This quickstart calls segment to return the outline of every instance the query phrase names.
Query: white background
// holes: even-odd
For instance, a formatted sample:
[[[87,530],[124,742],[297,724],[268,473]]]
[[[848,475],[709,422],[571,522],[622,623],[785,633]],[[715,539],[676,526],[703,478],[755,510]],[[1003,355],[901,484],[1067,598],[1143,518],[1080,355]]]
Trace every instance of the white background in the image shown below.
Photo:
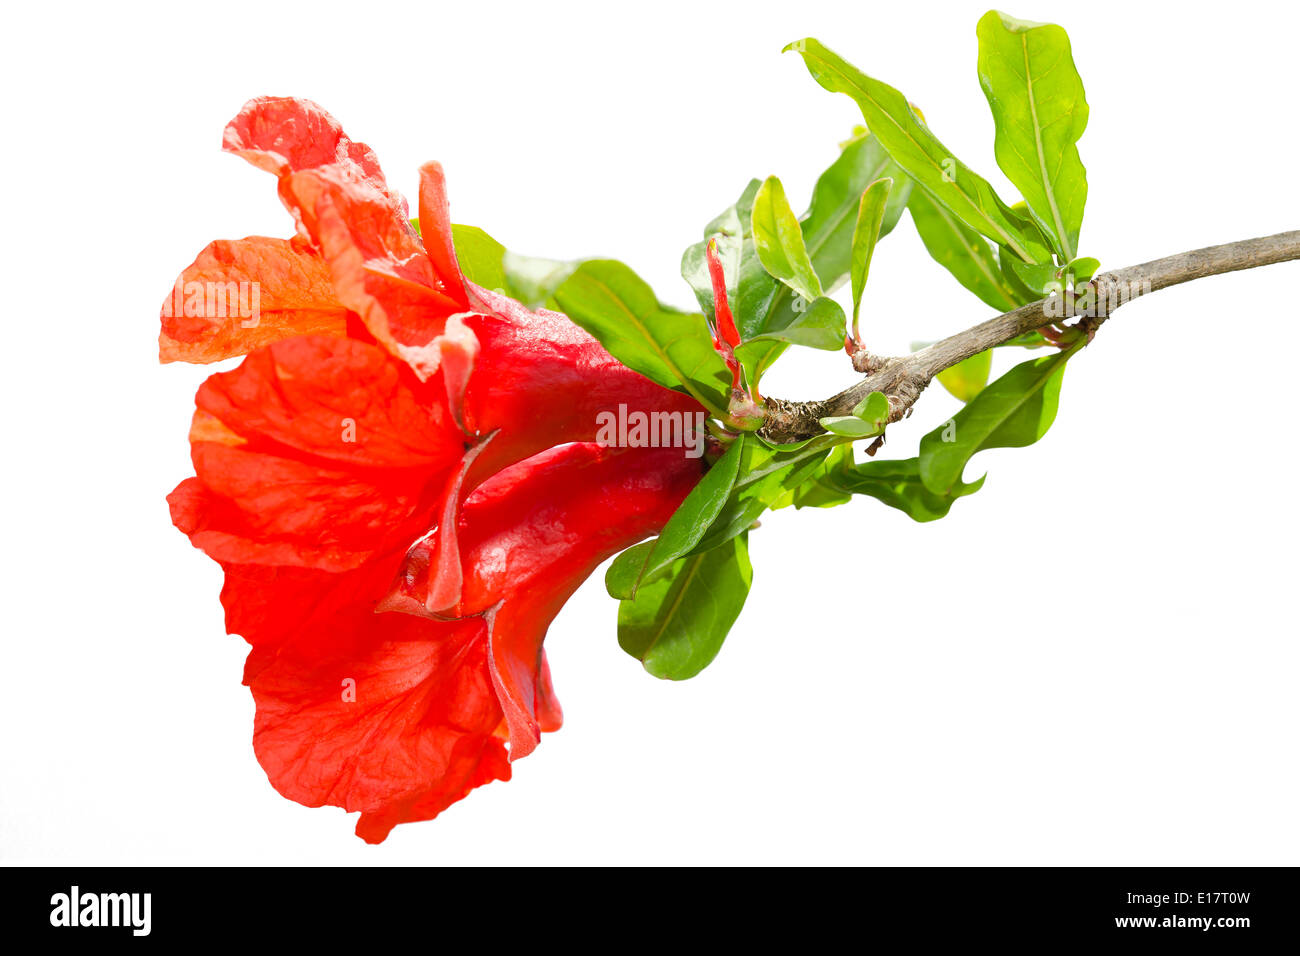
[[[656,682],[616,646],[613,603],[594,578],[555,621],[547,646],[568,722],[502,783],[478,791],[433,822],[399,827],[382,847],[361,844],[342,810],[301,808],[272,791],[250,749],[252,701],[239,680],[245,643],[223,634],[218,568],[170,525],[164,495],[190,472],[186,437],[193,391],[209,370],[155,364],[158,307],[176,275],[211,238],[291,234],[271,177],[218,150],[223,125],[251,95],[313,97],[379,154],[391,182],[413,197],[421,161],[446,164],[454,219],[479,225],[524,254],[621,257],[678,305],[692,300],[676,271],[680,252],[753,176],[780,174],[797,208],[859,115],[850,100],[821,91],[784,43],[811,34],[909,95],[948,147],[1010,194],[992,159],[992,123],[975,74],[977,4],[797,3],[770,4],[421,4],[19,5],[6,11],[3,93],[4,413],[0,860],[87,863],[439,863],[1294,864],[1300,861],[1294,596],[1296,263],[1201,281],[1129,305],[1069,367],[1056,426],[1036,447],[981,454],[967,476],[990,472],[984,490],[925,526],[866,498],[838,510],[772,514],[752,539],[756,589],[714,666],[690,683]],[[1012,14],[1067,26],[1093,113],[1081,146],[1091,189],[1081,251],[1115,268],[1194,247],[1300,227],[1293,7],[1282,4],[1023,3]],[[966,327],[989,313],[928,258],[906,218],[879,250],[867,296],[869,344],[888,353]],[[804,352],[769,377],[768,392],[818,398],[852,381],[844,356]],[[957,404],[934,388],[909,422],[891,428],[888,454],[901,458]]]

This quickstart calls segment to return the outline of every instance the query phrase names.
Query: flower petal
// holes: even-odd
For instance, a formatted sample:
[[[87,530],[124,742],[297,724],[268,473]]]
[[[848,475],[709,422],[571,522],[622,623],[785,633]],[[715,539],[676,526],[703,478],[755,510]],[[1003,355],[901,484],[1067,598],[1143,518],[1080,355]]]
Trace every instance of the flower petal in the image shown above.
[[[242,240],[218,240],[210,243],[180,275],[160,312],[159,360],[210,363],[246,353],[279,340],[296,335],[346,335],[348,311],[335,296],[327,265],[315,254],[298,250],[289,240],[253,236]]]
[[[252,354],[236,369],[210,377],[199,390],[191,441],[197,478],[181,484],[171,497],[174,522],[200,547],[222,562],[286,565],[344,571],[426,533],[438,513],[448,478],[460,468],[464,447],[461,434],[446,412],[441,383],[420,384],[403,365],[375,346],[343,338],[304,337],[286,340]]]
[[[499,609],[489,616],[492,675],[510,731],[510,761],[529,755],[539,742],[542,727],[537,718],[544,636],[564,603],[601,562],[660,529],[703,474],[699,461],[686,458],[680,449],[610,449],[584,443],[550,451],[494,477],[465,504],[465,530],[467,570],[464,606],[467,610],[494,600]]]
[[[281,180],[281,196],[298,217],[303,229],[315,241],[328,265],[339,301],[359,315],[375,339],[389,346],[428,347],[439,335],[450,316],[468,309],[469,300],[460,281],[444,279],[426,252],[423,244],[404,216],[395,216],[386,195],[370,186],[349,181],[329,168],[295,173]]]
[[[458,263],[455,251],[445,181],[445,175],[441,165],[436,162],[429,162],[420,168],[419,213],[422,241],[431,262],[443,285],[448,289],[464,288],[465,280]]]
[[[328,112],[310,100],[287,97],[258,97],[248,101],[223,131],[223,149],[240,156],[252,164],[279,177],[294,171],[337,165],[349,178],[366,183],[387,194],[388,188],[377,158],[367,145],[352,141]]]
[[[478,339],[479,351],[462,399],[461,418],[468,430],[482,435],[499,428],[504,432],[496,453],[503,454],[516,437],[547,434],[546,447],[563,442],[592,441],[599,429],[598,416],[603,412],[617,413],[620,404],[631,410],[691,414],[704,409],[686,394],[665,388],[621,364],[593,337],[562,314],[544,309],[534,312],[508,297],[471,284],[478,309],[460,320]]]
[[[574,591],[603,560],[659,530],[702,475],[701,461],[685,457],[681,448],[612,449],[581,442],[550,449],[505,470],[488,480],[464,503],[459,520],[459,551],[464,567],[463,599],[454,612],[460,615],[482,614],[489,623],[492,675],[510,731],[512,761],[534,750],[542,729],[538,711],[558,720],[552,693],[540,684],[543,640],[551,621]],[[427,589],[436,584],[435,561],[443,531],[422,538],[408,553],[383,607],[425,613]]]
[[[486,665],[487,641],[482,619],[444,624],[420,622],[428,634],[422,639],[378,642],[361,654],[329,657],[307,664],[299,660],[279,661],[259,671],[250,683],[257,706],[253,746],[273,785],[285,796],[312,807],[329,804],[363,812],[356,831],[368,842],[381,842],[396,823],[431,818],[479,785],[511,776],[502,739],[496,733],[502,718]]]

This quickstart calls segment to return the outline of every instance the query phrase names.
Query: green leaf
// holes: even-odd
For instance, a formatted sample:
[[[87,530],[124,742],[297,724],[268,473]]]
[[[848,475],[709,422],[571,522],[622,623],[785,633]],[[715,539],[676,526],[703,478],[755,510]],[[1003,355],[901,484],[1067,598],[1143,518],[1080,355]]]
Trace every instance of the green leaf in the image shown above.
[[[840,491],[823,482],[815,481],[809,481],[791,491],[789,496],[791,504],[797,509],[801,509],[809,507],[822,508],[836,507],[850,502],[853,496],[849,493]]]
[[[787,46],[799,52],[814,79],[828,91],[847,93],[859,106],[871,132],[914,182],[971,228],[1008,247],[1025,262],[1039,262],[1049,258],[1049,251],[1034,232],[1024,229],[987,181],[961,162],[921,122],[901,91],[866,75],[810,37]]]
[[[821,417],[818,422],[828,433],[853,438],[862,438],[878,435],[884,430],[880,425],[871,423],[855,416]]]
[[[507,250],[504,254],[502,263],[512,297],[531,308],[540,307],[550,300],[556,291],[580,266],[580,262],[525,256]]]
[[[612,597],[618,599],[629,599],[635,596],[649,554],[656,542],[652,539],[633,546],[624,551],[615,558],[607,569],[605,577],[606,592]]]
[[[712,465],[667,522],[647,554],[639,579],[643,583],[653,579],[656,574],[694,549],[717,518],[730,498],[743,454],[748,446],[759,444],[743,433],[733,443],[722,457]]]
[[[936,378],[950,394],[965,403],[970,402],[987,384],[992,362],[992,350],[989,349],[970,357],[939,373]]]
[[[855,439],[875,436],[883,433],[890,413],[890,406],[887,398],[882,392],[872,392],[855,405],[850,416],[836,416],[820,418],[818,423],[832,434]]]
[[[893,230],[905,207],[913,184],[873,136],[860,134],[846,143],[838,159],[821,174],[814,188],[809,209],[800,223],[806,247],[824,290],[834,290],[850,274],[851,244],[862,193],[869,184],[881,178],[892,178],[896,184],[887,202],[879,233],[881,238]],[[774,331],[799,327],[809,321],[808,313],[822,307],[816,302],[811,304],[782,284],[773,296],[764,328]],[[742,358],[751,381],[756,381],[784,352],[787,343],[777,334],[770,334],[743,352]],[[837,349],[844,345],[842,333],[833,347],[828,336],[818,348]]]
[[[1060,267],[1051,262],[1036,264],[1026,264],[1010,258],[1008,264],[1010,270],[1030,292],[1032,296],[1029,302],[1048,295],[1059,286],[1058,272]]]
[[[885,178],[871,183],[863,193],[860,201],[852,240],[850,269],[853,306],[853,329],[858,330],[861,300],[868,276],[871,261],[883,221],[888,200],[893,184],[893,179]]]
[[[920,476],[926,488],[933,493],[942,494],[959,483],[966,463],[977,452],[990,448],[1026,446],[1038,440],[1050,427],[1056,415],[1061,384],[1066,363],[1078,346],[1071,349],[1019,364],[993,383],[987,386],[948,422],[924,436],[920,443]]]
[[[745,494],[733,494],[706,533],[689,554],[701,553],[720,547],[728,541],[750,529],[769,506],[768,501],[761,495],[751,490]]]
[[[729,298],[742,342],[752,340],[767,330],[769,311],[778,292],[786,288],[768,273],[758,258],[752,234],[752,212],[755,197],[761,185],[758,180],[751,180],[737,201],[706,225],[703,240],[687,248],[683,254],[681,273],[693,290],[706,316],[714,317],[713,293],[707,265],[706,250],[709,238],[716,238],[728,285]],[[765,369],[752,364],[752,356],[757,353],[775,360],[787,346],[785,342],[766,339],[737,356],[745,368],[747,382],[756,387]]]
[[[986,304],[1000,312],[1009,311],[1034,298],[1024,299],[1017,286],[1012,284],[1001,272],[995,252],[986,239],[963,223],[949,210],[938,204],[922,190],[913,190],[907,205],[917,231],[931,257],[949,271],[963,287],[972,292]]]
[[[615,358],[641,374],[669,388],[682,387],[718,417],[724,417],[732,378],[715,350],[703,316],[669,310],[660,305],[651,288],[624,264],[611,260],[591,260],[583,263],[554,292],[554,302],[570,319],[598,339]]]
[[[1027,304],[1043,297],[1043,293],[1033,288],[1024,281],[1017,272],[1015,266],[1024,264],[1004,247],[999,247],[997,251],[998,267],[999,272],[1005,281],[1007,289],[1012,291],[1017,301],[1017,305]]]
[[[709,238],[717,238],[719,256],[723,260],[733,314],[743,341],[763,332],[770,305],[780,285],[764,268],[757,255],[752,230],[752,217],[755,200],[761,186],[759,180],[751,180],[736,202],[716,217],[705,227],[703,240],[691,246],[683,253],[681,273],[693,290],[704,313],[712,319],[714,315],[712,286],[707,267],[706,249]]]
[[[667,574],[642,586],[634,599],[621,601],[618,616],[618,641],[623,650],[640,660],[648,673],[663,679],[682,680],[695,676],[713,661],[742,609],[752,582],[752,567],[749,560],[746,536],[742,534],[720,547],[674,561]]]
[[[735,481],[725,503],[702,538],[697,542],[692,551],[699,552],[714,548],[751,527],[764,511],[776,504],[786,492],[800,485],[817,470],[835,443],[844,439],[825,435],[791,446],[772,446],[749,435],[741,453]]]
[[[891,178],[895,184],[886,202],[879,232],[881,238],[892,231],[902,214],[912,190],[912,182],[892,159],[875,137],[864,135],[850,141],[836,161],[822,173],[814,187],[809,209],[801,223],[804,240],[814,267],[825,290],[833,290],[849,275],[852,258],[852,239],[863,193],[870,184],[884,178]],[[779,292],[772,309],[773,322],[781,322],[781,310],[789,305],[789,298]]]
[[[822,295],[822,288],[809,256],[799,222],[789,204],[781,182],[776,176],[770,176],[762,185],[755,196],[752,211],[752,232],[756,253],[766,271],[807,300],[812,301]]]
[[[705,237],[721,235],[720,247],[732,292],[732,303],[743,340],[754,343],[737,351],[749,381],[757,384],[790,343],[835,350],[843,346],[843,334],[831,346],[829,334],[811,340],[803,332],[810,327],[831,330],[829,306],[817,299],[811,302],[768,274],[757,257],[751,235],[753,202],[761,183],[753,179],[739,200],[706,226]],[[818,177],[808,211],[800,222],[804,243],[823,290],[833,290],[849,275],[851,241],[861,194],[870,183],[886,175],[896,181],[880,227],[881,238],[895,227],[911,191],[911,182],[874,137],[858,134],[846,144],[837,159]],[[686,249],[681,269],[706,314],[712,315],[712,295],[704,255],[705,241]]]
[[[727,273],[732,286],[732,302],[743,338],[748,344],[737,351],[749,381],[756,384],[790,343],[828,349],[842,347],[843,333],[831,344],[831,334],[843,328],[842,310],[818,299],[812,302],[771,277],[758,259],[752,237],[752,209],[760,184],[754,179],[736,203],[707,226],[705,236],[722,235],[721,250],[726,261],[731,256]],[[848,142],[839,157],[818,179],[809,210],[800,224],[806,250],[824,290],[833,288],[848,275],[852,233],[860,196],[868,184],[886,173],[898,183],[886,208],[880,236],[894,228],[912,184],[873,137],[861,135]],[[712,296],[704,256],[704,241],[688,249],[683,258],[683,272],[705,311],[711,314]]]
[[[1031,23],[991,10],[981,18],[976,29],[979,41],[978,74],[995,121],[995,154],[1000,168],[1024,196],[1036,220],[1052,240],[1062,262],[1075,258],[1087,192],[1086,174],[1076,144],[1086,127],[1089,110],[1065,30],[1056,25]]]
[[[1091,279],[1102,265],[1098,259],[1091,257],[1076,257],[1067,264],[1061,271],[1063,275],[1071,278],[1075,286]]]
[[[467,278],[479,285],[509,296],[532,309],[547,304],[554,292],[581,264],[576,261],[564,261],[524,256],[510,251],[479,227],[452,224],[453,242],[461,269]]]
[[[506,276],[503,264],[505,247],[480,228],[466,225],[452,224],[453,244],[461,270],[469,280],[483,287],[508,294]]]
[[[918,459],[869,461],[854,466],[850,452],[842,466],[829,471],[827,479],[822,483],[830,490],[838,489],[847,493],[870,496],[909,515],[915,521],[926,522],[945,517],[956,499],[973,493],[982,487],[984,477],[968,484],[957,482],[947,493],[937,494],[929,490],[921,480]]]
[[[852,414],[857,417],[873,424],[885,424],[891,411],[887,396],[883,392],[875,391],[870,393],[853,407]]]
[[[806,312],[796,313],[796,318],[787,326],[750,337],[736,349],[737,358],[748,367],[753,364],[771,348],[773,343],[795,344],[825,350],[835,351],[843,347],[846,333],[846,321],[843,308],[834,300],[827,297],[821,297],[809,302]]]

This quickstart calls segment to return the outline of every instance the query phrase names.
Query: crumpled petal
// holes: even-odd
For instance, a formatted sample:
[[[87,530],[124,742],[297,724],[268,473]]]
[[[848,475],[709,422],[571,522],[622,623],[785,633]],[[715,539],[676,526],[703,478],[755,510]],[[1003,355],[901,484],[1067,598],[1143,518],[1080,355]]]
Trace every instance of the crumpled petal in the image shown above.
[[[161,311],[160,360],[206,363],[241,355],[293,335],[346,335],[350,312],[336,293],[330,271],[292,202],[285,200],[298,223],[299,234],[290,240],[262,237],[212,242],[179,277]],[[372,149],[348,138],[334,118],[309,100],[282,97],[261,97],[248,101],[224,131],[223,147],[281,180],[281,198],[285,199],[284,181],[295,172],[309,170],[379,195],[388,221],[406,225],[407,206],[403,198],[389,189]],[[239,310],[231,307],[231,282]]]
[[[224,597],[229,631],[242,633],[253,645],[244,676],[256,699],[255,749],[274,786],[286,796],[310,806],[329,804],[363,812],[356,831],[369,842],[380,842],[397,823],[431,818],[479,785],[510,776],[509,762],[531,753],[543,732],[558,729],[563,718],[541,645],[548,626],[562,605],[601,560],[659,529],[699,478],[701,465],[675,449],[609,449],[587,443],[549,450],[500,474],[468,499],[460,519],[469,578],[463,619],[447,622],[398,613],[374,613],[381,575],[403,562],[399,552],[381,556],[366,566],[337,575],[305,568],[228,567]]]
[[[552,693],[541,689],[542,645],[548,626],[568,598],[603,560],[658,531],[701,477],[703,465],[677,448],[612,449],[585,442],[552,448],[499,473],[482,485],[464,504],[459,520],[460,556],[464,563],[463,601],[453,610],[456,616],[482,614],[489,623],[493,680],[510,730],[511,761],[528,755],[540,740],[539,699]],[[381,609],[428,615],[426,592],[431,585],[431,570],[442,531],[420,539],[409,552]]]
[[[288,337],[299,335],[346,335],[348,311],[336,297],[327,265],[315,254],[298,250],[290,240],[251,236],[241,240],[218,240],[209,244],[179,276],[160,313],[159,361],[209,363],[237,356]]]
[[[323,657],[310,662],[283,659],[259,671],[249,683],[257,705],[253,747],[272,784],[285,796],[308,806],[334,805],[362,813],[356,832],[368,842],[381,842],[396,823],[431,818],[478,786],[511,777],[503,740],[497,733],[502,715],[488,674],[486,623],[477,618],[455,623],[420,622],[427,633],[419,639],[380,640],[356,654]],[[379,615],[370,629],[380,636],[393,615]]]
[[[600,413],[628,409],[695,416],[699,405],[620,366],[593,338],[556,313],[538,312],[466,282],[456,260],[442,168],[430,163],[421,170],[419,236],[410,225],[406,201],[388,186],[371,149],[348,138],[333,118],[308,100],[263,97],[249,102],[226,129],[224,147],[276,176],[279,196],[294,217],[297,233],[291,241],[260,238],[213,243],[182,276],[182,281],[258,284],[258,321],[237,328],[210,313],[164,312],[160,351],[163,360],[208,361],[248,353],[239,368],[213,376],[200,388],[190,437],[196,474],[168,496],[175,524],[222,565],[227,628],[251,643],[244,676],[256,699],[255,749],[274,786],[292,799],[361,811],[357,834],[377,843],[399,822],[433,817],[475,787],[510,775],[509,760],[524,756],[563,719],[541,645],[562,603],[601,560],[659,529],[698,480],[704,465],[678,449],[607,449],[584,443],[596,437]]]
[[[371,187],[349,181],[331,168],[297,172],[282,179],[281,193],[328,264],[339,301],[358,314],[374,338],[397,352],[397,347],[426,348],[438,337],[450,316],[467,310],[469,302],[462,283],[444,279],[426,252],[424,244],[404,217],[395,216],[386,195]],[[436,371],[436,359],[428,371]]]
[[[223,149],[240,156],[255,166],[279,177],[301,170],[334,167],[350,180],[368,185],[391,196],[377,158],[369,146],[351,140],[334,117],[311,100],[288,97],[256,97],[246,103],[223,131]]]
[[[464,448],[463,436],[446,411],[440,383],[424,385],[380,348],[346,338],[301,337],[282,341],[249,356],[237,369],[211,376],[198,391],[191,438],[196,477],[183,482],[170,498],[174,521],[197,545],[222,562],[303,566],[339,572],[353,568],[390,546],[405,545],[428,530],[438,512],[449,478],[459,470]]]

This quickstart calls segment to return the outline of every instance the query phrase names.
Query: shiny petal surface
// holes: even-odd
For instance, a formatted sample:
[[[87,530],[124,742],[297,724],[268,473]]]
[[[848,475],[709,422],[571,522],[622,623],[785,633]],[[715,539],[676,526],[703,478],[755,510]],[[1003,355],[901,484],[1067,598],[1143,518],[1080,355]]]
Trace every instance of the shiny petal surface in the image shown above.
[[[537,745],[542,727],[537,717],[538,709],[550,714],[549,693],[540,689],[542,642],[552,620],[573,592],[603,560],[659,530],[703,473],[699,460],[686,458],[681,449],[610,449],[586,442],[551,449],[501,472],[479,488],[464,504],[459,521],[460,555],[464,565],[463,602],[454,610],[457,615],[481,614],[489,621],[492,674],[510,730],[512,760],[528,755]],[[423,614],[442,531],[420,540],[407,555],[386,606]]]

